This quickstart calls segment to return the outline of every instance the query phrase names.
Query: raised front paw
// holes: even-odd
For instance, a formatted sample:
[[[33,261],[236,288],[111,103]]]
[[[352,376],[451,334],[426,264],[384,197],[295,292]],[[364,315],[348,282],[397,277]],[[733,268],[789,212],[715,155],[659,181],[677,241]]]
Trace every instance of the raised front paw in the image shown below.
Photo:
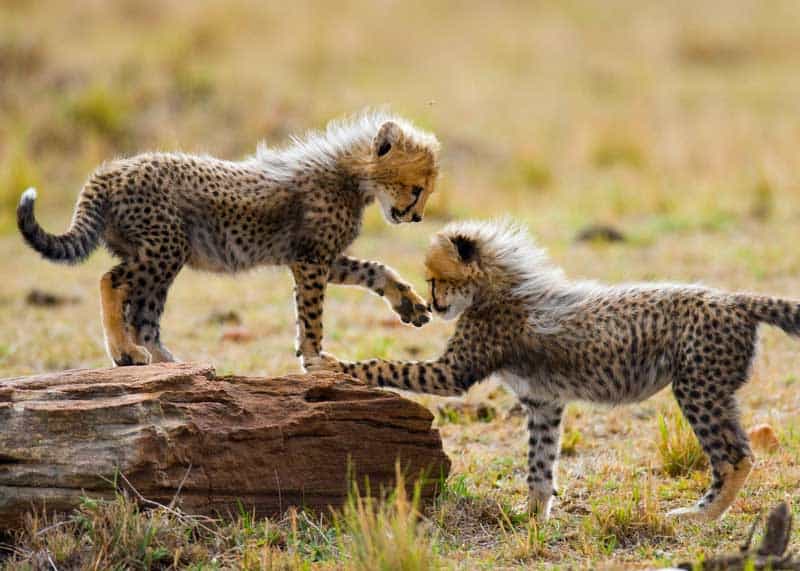
[[[419,328],[430,320],[431,315],[425,300],[418,295],[411,287],[404,284],[398,284],[397,288],[398,292],[398,302],[393,305],[393,309],[400,317],[404,323],[410,323]]]
[[[302,363],[303,367],[306,372],[322,371],[343,372],[344,370],[340,362],[333,355],[323,352],[316,355],[302,356]]]

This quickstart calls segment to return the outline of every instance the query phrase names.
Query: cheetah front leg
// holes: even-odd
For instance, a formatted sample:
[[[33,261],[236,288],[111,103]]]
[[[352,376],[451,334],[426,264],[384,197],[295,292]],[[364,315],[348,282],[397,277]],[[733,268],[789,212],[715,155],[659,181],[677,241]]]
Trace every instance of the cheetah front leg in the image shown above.
[[[346,256],[340,256],[334,262],[330,269],[329,282],[344,285],[355,285],[367,288],[379,295],[384,297],[404,323],[410,323],[418,327],[422,326],[430,320],[430,314],[425,300],[418,295],[409,284],[402,281],[395,271],[381,263],[372,261],[364,261]]]
[[[392,361],[380,359],[373,359],[359,362],[339,361],[330,355],[323,353],[310,361],[309,370],[325,370],[346,373],[370,386],[400,389],[443,396],[457,396],[463,394],[472,383],[461,377],[447,361],[442,359],[426,361]]]
[[[296,354],[301,360],[302,367],[306,370],[310,361],[319,358],[322,348],[323,326],[322,321],[324,297],[329,273],[329,265],[298,262],[290,266],[295,283],[295,298],[297,321],[297,331]]]
[[[471,385],[487,377],[496,367],[492,360],[487,354],[484,346],[475,343],[457,331],[444,352],[438,359],[423,361],[394,361],[379,359],[373,359],[357,362],[340,361],[329,355],[322,353],[309,362],[309,370],[329,370],[346,373],[371,386],[394,388],[443,396],[457,396],[467,391]],[[487,337],[483,339],[491,344],[491,340]]]
[[[563,403],[545,401],[522,397],[520,401],[527,411],[528,417],[529,446],[528,451],[528,471],[527,480],[529,491],[529,512],[542,520],[549,518],[553,498],[556,494],[556,474],[557,464],[560,452],[561,425],[564,407]]]

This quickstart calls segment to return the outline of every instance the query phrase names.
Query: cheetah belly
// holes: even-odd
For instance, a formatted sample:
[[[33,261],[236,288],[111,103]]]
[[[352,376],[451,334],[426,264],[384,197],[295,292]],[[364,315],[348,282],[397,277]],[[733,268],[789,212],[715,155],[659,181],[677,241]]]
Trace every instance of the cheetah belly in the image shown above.
[[[221,235],[213,231],[207,224],[197,223],[189,227],[188,235],[190,246],[190,255],[187,262],[190,267],[206,271],[225,273],[233,273],[247,270],[260,265],[274,265],[288,263],[286,253],[280,246],[285,242],[273,239],[259,242],[258,237],[244,236],[234,229],[225,230]]]
[[[618,404],[638,402],[648,398],[671,383],[673,378],[669,359],[664,355],[658,355],[649,360],[640,367],[627,367],[611,366],[602,371],[589,371],[578,368],[572,371],[541,366],[503,371],[501,378],[519,397],[547,399],[563,401],[580,400],[614,405]]]
[[[187,232],[190,245],[190,255],[187,262],[190,267],[201,270],[222,273],[232,272],[243,268],[238,265],[234,264],[226,248],[225,241],[215,234],[208,225],[197,220],[194,224],[190,224]]]
[[[624,400],[621,402],[638,402],[646,399],[652,396],[673,382],[673,377],[672,368],[668,358],[665,356],[659,356],[647,367],[636,376],[631,382],[629,390],[623,394]]]

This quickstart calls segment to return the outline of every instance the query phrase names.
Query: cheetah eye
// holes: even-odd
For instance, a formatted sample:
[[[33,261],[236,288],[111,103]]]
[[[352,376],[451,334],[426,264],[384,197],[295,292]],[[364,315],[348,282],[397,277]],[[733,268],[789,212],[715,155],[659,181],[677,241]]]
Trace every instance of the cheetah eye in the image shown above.
[[[415,197],[419,197],[423,191],[423,188],[419,186],[414,186],[412,189],[412,195]]]

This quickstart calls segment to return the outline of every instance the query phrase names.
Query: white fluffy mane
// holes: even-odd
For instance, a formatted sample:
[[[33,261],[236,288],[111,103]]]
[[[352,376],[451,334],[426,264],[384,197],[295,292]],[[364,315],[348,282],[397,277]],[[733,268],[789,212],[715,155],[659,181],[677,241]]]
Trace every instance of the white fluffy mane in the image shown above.
[[[500,220],[487,222],[475,221],[455,222],[446,226],[442,232],[449,237],[463,236],[476,242],[480,262],[492,281],[499,286],[498,292],[505,302],[510,295],[518,303],[524,304],[528,311],[528,324],[538,334],[561,334],[563,320],[602,298],[618,299],[627,295],[635,295],[639,292],[658,291],[668,292],[678,290],[690,292],[705,291],[715,291],[700,284],[648,283],[626,283],[615,285],[607,285],[589,280],[569,281],[560,268],[552,263],[545,250],[535,243],[524,226],[505,217]]]
[[[462,236],[471,239],[476,243],[480,262],[491,278],[500,280],[505,284],[511,285],[513,293],[522,297],[538,296],[553,289],[562,287],[567,283],[562,270],[552,264],[545,249],[535,243],[524,226],[507,218],[494,221],[461,221],[448,224],[442,232],[451,237]]]
[[[357,114],[329,122],[323,131],[312,130],[301,136],[291,136],[289,144],[283,147],[271,148],[264,142],[259,143],[256,153],[252,159],[260,167],[276,178],[284,178],[292,175],[298,171],[310,168],[334,168],[342,157],[354,157],[371,153],[373,140],[381,126],[388,121],[392,121],[399,125],[406,136],[433,137],[418,129],[408,121],[385,110],[377,109],[363,111]]]
[[[477,221],[454,222],[444,228],[446,235],[468,237],[476,242],[481,264],[493,280],[510,288],[507,292],[529,307],[531,325],[540,333],[557,333],[559,321],[571,313],[580,303],[588,298],[601,287],[598,283],[586,281],[572,282],[567,279],[562,269],[552,263],[545,249],[537,245],[531,237],[526,227],[508,218],[487,222]]]

